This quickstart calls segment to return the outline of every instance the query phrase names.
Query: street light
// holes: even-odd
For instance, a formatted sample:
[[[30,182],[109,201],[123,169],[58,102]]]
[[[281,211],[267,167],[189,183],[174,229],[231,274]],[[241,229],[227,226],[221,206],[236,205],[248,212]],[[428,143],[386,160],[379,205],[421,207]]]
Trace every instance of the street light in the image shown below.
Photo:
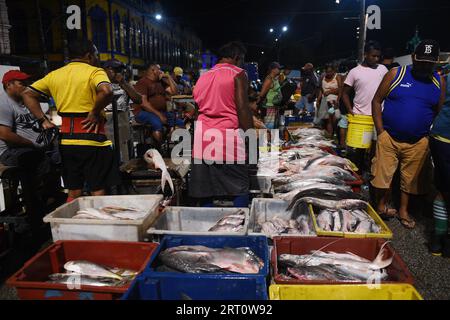
[[[162,19],[162,15],[160,14],[156,14],[155,17],[157,21],[158,19],[158,21]]]
[[[286,32],[288,29],[287,25],[286,27],[285,25],[282,29],[283,32]]]
[[[272,28],[270,28],[269,32],[272,33],[274,32],[274,29]]]
[[[264,55],[264,51],[262,51],[261,54]]]
[[[278,42],[278,38],[277,39],[276,37],[275,42]]]

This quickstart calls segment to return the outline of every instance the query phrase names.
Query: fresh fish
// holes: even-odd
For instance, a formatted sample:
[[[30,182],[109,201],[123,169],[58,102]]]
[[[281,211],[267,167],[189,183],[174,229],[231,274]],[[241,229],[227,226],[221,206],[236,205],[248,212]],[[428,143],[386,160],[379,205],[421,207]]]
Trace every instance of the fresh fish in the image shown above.
[[[347,159],[329,154],[325,154],[324,156],[320,156],[312,159],[308,161],[308,162],[304,168],[304,170],[308,170],[312,167],[323,166],[328,166],[339,167],[343,169],[345,169],[350,168],[350,164],[348,160]]]
[[[333,216],[331,211],[327,210],[323,210],[317,217],[317,223],[319,228],[325,231],[332,231],[333,229]]]
[[[90,277],[78,274],[72,273],[58,273],[49,275],[49,283],[53,283],[64,284],[70,286],[76,286],[76,285],[105,287],[108,286],[120,286],[124,284],[124,282],[108,278]]]
[[[314,251],[309,255],[296,255],[284,254],[279,256],[279,261],[283,263],[287,263],[291,265],[310,266],[315,266],[324,264],[331,265],[337,265],[350,267],[368,271],[371,270],[380,270],[389,266],[393,260],[393,256],[387,259],[383,259],[386,252],[386,246],[388,242],[385,242],[382,246],[375,259],[367,262],[362,260],[358,260],[352,257],[343,257],[337,256],[331,253],[326,253],[319,251],[321,250]]]
[[[362,200],[353,199],[335,200],[326,200],[318,198],[310,197],[304,197],[299,199],[294,202],[294,200],[289,204],[288,210],[295,208],[298,204],[303,202],[309,204],[322,208],[334,210],[347,209],[364,209],[368,207],[368,203]]]
[[[144,155],[144,160],[148,163],[155,166],[156,169],[160,169],[162,171],[161,180],[161,187],[163,191],[167,181],[171,189],[173,195],[175,193],[172,179],[169,173],[166,165],[160,153],[155,149],[149,149]]]
[[[229,231],[234,232],[241,231],[243,228],[245,221],[245,212],[242,210],[238,210],[237,212],[223,217],[212,227],[207,231]]]
[[[297,201],[303,198],[313,198],[318,199],[322,201],[328,201],[326,200],[335,201],[340,201],[356,199],[361,199],[361,195],[350,191],[344,191],[335,187],[335,190],[323,189],[316,189],[306,190],[301,192],[294,196],[290,202],[289,208],[294,206]],[[331,208],[331,207],[327,209],[334,209],[338,210],[341,207],[335,208]],[[321,205],[316,205],[319,206]]]
[[[123,212],[139,212],[139,210],[135,208],[130,208],[114,206],[108,206],[100,209],[100,210],[109,214],[113,214]]]
[[[87,208],[77,211],[77,215],[82,214],[91,216],[101,220],[118,220],[119,218],[113,216],[101,210],[100,210],[93,208]]]
[[[130,211],[120,211],[122,212],[113,213],[112,216],[114,216],[114,217],[126,220],[137,220],[142,219],[147,216],[148,213],[144,212]]]
[[[235,273],[256,274],[264,265],[263,261],[258,257],[248,248],[218,248],[218,249],[201,246],[182,246],[170,248],[160,253],[159,258],[164,265],[177,270],[188,273],[215,273],[227,271]]]
[[[98,218],[89,214],[83,213],[80,213],[76,214],[76,215],[71,218],[73,219],[98,219]]]
[[[92,277],[107,278],[115,279],[120,281],[124,278],[112,272],[105,267],[88,261],[79,260],[77,261],[69,261],[64,265],[64,269],[67,271],[80,274],[86,276]]]
[[[340,211],[335,211],[332,213],[333,221],[333,231],[337,232],[338,231],[342,231],[342,216]]]
[[[243,225],[228,224],[228,223],[226,224],[217,225],[207,230],[210,232],[238,232],[243,230]]]

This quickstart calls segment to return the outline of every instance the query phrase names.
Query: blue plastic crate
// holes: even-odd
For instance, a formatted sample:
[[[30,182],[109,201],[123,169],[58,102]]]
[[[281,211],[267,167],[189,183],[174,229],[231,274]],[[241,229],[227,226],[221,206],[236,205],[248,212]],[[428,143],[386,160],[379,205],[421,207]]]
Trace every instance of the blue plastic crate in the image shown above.
[[[269,255],[267,238],[259,236],[250,237],[196,236],[165,236],[161,242],[159,247],[154,253],[149,264],[141,276],[135,280],[122,299],[139,300],[181,300],[185,299],[202,300],[267,300],[267,279],[269,272]],[[264,261],[264,266],[258,274],[192,274],[168,272],[156,272],[157,258],[160,252],[168,248],[182,245],[201,245],[216,248],[231,247],[229,248],[248,247]]]
[[[241,277],[225,277],[216,275],[202,276],[195,275],[180,277],[160,277],[155,274],[153,275],[142,275],[136,278],[128,290],[121,299],[124,300],[268,300],[267,285],[267,281],[265,277]]]
[[[302,117],[301,122],[306,123],[312,123],[314,121],[314,117],[313,115],[309,116],[306,116],[306,115]]]

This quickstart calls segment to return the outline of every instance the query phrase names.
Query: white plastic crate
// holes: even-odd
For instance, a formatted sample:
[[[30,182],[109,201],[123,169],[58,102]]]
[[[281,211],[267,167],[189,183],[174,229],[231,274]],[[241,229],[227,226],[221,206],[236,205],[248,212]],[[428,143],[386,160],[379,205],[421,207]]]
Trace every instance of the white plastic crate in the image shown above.
[[[128,195],[124,196],[110,196],[82,197],[61,206],[44,218],[44,222],[50,223],[52,232],[53,241],[62,240],[99,240],[122,241],[144,241],[145,237],[145,232],[157,216],[157,212],[159,204],[163,197],[162,195]],[[106,206],[112,206],[133,207],[147,212],[147,214],[143,219],[135,220],[117,220],[83,219],[72,219],[79,210],[87,208],[99,208]]]

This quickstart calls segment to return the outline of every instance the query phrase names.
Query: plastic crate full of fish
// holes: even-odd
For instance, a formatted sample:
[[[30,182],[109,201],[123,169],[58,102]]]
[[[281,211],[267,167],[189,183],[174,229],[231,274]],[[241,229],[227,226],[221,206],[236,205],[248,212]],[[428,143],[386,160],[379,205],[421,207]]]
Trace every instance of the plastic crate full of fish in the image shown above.
[[[414,283],[414,279],[403,260],[385,240],[379,239],[352,239],[324,237],[307,238],[301,237],[294,238],[282,237],[275,237],[271,260],[274,280],[276,284],[367,284],[394,283]]]
[[[269,272],[269,258],[267,237],[259,237],[243,236],[237,237],[215,236],[165,236],[161,242],[159,249],[155,251],[149,264],[142,275],[136,279],[122,299],[136,300],[267,300],[267,279]]]
[[[242,236],[247,234],[249,219],[249,210],[246,208],[213,208],[191,207],[166,207],[152,225],[147,231],[150,237],[158,239],[164,235],[209,235]]]
[[[18,271],[8,279],[7,285],[16,288],[19,298],[23,300],[111,300],[120,299],[127,290],[135,277],[142,272],[149,262],[153,252],[159,245],[152,243],[103,241],[58,241],[53,244],[32,258]]]
[[[146,231],[153,222],[156,217],[159,205],[163,198],[163,195],[125,195],[123,196],[107,196],[85,197],[78,198],[70,203],[64,204],[49,214],[44,218],[44,222],[50,223],[52,233],[53,241],[62,240],[98,240],[121,241],[144,241],[146,236]]]

